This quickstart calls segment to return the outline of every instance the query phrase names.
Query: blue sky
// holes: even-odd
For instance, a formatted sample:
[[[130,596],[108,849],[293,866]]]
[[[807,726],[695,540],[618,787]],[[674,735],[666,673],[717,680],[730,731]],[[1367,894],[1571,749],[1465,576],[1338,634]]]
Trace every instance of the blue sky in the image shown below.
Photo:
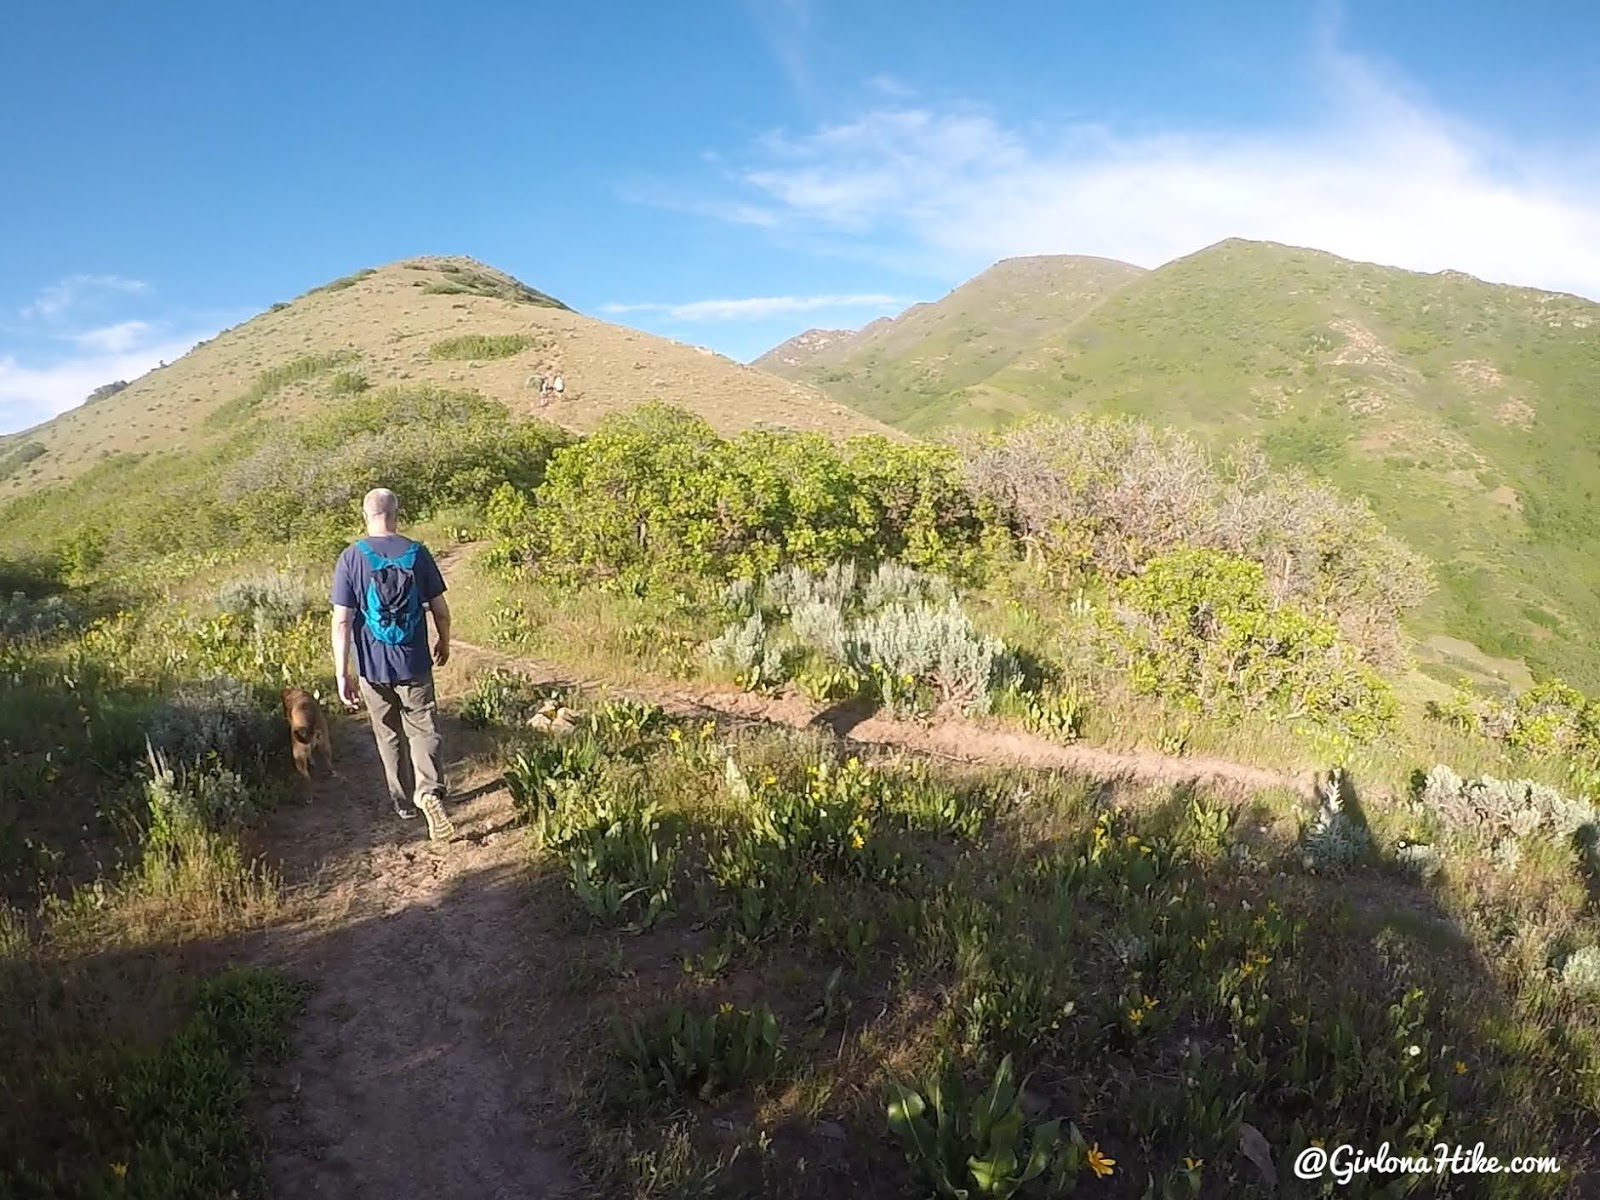
[[[808,326],[852,326],[943,292],[1006,254],[1098,253],[1153,266],[1228,236],[1265,237],[1430,271],[1452,266],[1491,279],[1600,295],[1600,4],[1454,0],[1101,4],[1064,0],[986,4],[757,0],[571,5],[340,0],[252,5],[54,0],[8,13],[0,64],[0,431],[19,429],[79,402],[97,383],[136,374],[272,303],[357,268],[423,253],[465,253],[500,267],[586,312],[747,358]]]

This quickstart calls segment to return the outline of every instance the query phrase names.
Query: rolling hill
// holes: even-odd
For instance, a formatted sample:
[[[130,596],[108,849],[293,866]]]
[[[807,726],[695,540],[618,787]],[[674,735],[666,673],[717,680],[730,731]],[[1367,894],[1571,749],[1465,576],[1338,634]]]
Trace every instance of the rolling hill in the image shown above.
[[[755,360],[751,365],[786,377],[813,383],[859,409],[911,429],[920,410],[952,392],[980,382],[1039,338],[1082,317],[1108,295],[1144,273],[1140,267],[1092,257],[1038,256],[1003,260],[936,302],[914,305],[895,318],[881,318],[854,334],[809,330]]]
[[[499,272],[466,258],[426,257],[362,271],[309,291],[205,342],[178,360],[32,429],[0,439],[0,502],[76,476],[97,463],[125,452],[171,452],[198,449],[228,434],[243,415],[293,414],[326,403],[330,388],[415,383],[474,390],[517,411],[583,432],[608,414],[656,399],[697,412],[724,434],[760,425],[839,434],[894,431],[803,384],[789,382],[705,350],[589,318]],[[541,372],[562,374],[565,392],[542,406],[531,376]]]
[[[810,360],[790,366],[769,354],[756,361],[914,433],[952,426],[996,427],[1026,413],[1082,410],[1135,416],[1192,432],[1219,449],[1243,439],[1258,442],[1277,465],[1301,465],[1367,497],[1391,528],[1436,562],[1442,587],[1418,620],[1419,656],[1434,675],[1519,679],[1520,664],[1599,687],[1600,569],[1600,305],[1567,295],[1489,284],[1456,272],[1420,274],[1280,245],[1231,240],[1147,272],[1107,263],[1068,298],[1037,280],[1082,278],[1082,258],[1005,261],[939,300],[854,337],[834,340]]]

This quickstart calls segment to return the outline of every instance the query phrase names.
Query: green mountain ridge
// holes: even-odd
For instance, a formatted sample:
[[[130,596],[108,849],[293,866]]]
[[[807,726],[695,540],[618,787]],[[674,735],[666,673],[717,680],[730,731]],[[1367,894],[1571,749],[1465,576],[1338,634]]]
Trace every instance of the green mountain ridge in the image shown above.
[[[1228,240],[1148,272],[1102,259],[1007,259],[935,302],[855,337],[837,339],[801,366],[757,359],[766,369],[817,385],[837,399],[915,434],[955,427],[998,427],[1028,413],[1084,411],[1132,416],[1192,433],[1217,450],[1245,440],[1259,444],[1276,466],[1302,466],[1366,497],[1392,529],[1435,562],[1441,587],[1415,623],[1422,658],[1441,679],[1464,668],[1510,680],[1516,664],[1484,665],[1490,654],[1594,688],[1600,684],[1600,649],[1589,644],[1600,621],[1600,521],[1594,510],[1600,467],[1600,306],[1578,297],[1480,281],[1456,271],[1422,274],[1277,244]]]

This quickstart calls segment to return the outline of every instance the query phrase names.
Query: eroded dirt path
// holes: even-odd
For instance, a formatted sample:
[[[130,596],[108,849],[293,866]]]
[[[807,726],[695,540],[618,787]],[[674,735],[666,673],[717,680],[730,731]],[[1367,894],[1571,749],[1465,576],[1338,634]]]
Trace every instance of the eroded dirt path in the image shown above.
[[[390,812],[372,739],[360,717],[337,721],[338,778],[318,782],[310,805],[288,807],[274,817],[264,853],[282,866],[295,919],[265,938],[264,958],[317,985],[296,1031],[296,1055],[281,1075],[281,1098],[269,1115],[273,1192],[287,1200],[317,1197],[381,1200],[533,1200],[570,1195],[576,1182],[547,1137],[548,1081],[510,1065],[492,1035],[503,981],[539,970],[536,926],[527,920],[522,839],[512,830],[510,801],[492,775],[460,759],[466,740],[452,721],[444,729],[458,839],[443,846],[431,845],[421,818],[403,822]]]

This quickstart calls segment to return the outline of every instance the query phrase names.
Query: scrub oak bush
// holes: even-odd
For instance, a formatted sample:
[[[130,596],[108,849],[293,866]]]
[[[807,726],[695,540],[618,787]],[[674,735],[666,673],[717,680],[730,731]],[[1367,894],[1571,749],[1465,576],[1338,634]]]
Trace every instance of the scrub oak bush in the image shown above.
[[[1332,622],[1272,598],[1261,564],[1217,551],[1184,548],[1154,557],[1118,586],[1119,649],[1135,690],[1180,703],[1197,705],[1216,715],[1262,713],[1286,719],[1307,719],[1342,729],[1366,739],[1390,726],[1398,710],[1390,687],[1341,640]]]
[[[897,558],[918,566],[948,569],[972,564],[982,528],[959,477],[954,452],[937,446],[905,446],[871,436],[837,445],[821,435],[752,431],[724,440],[699,418],[667,406],[649,405],[602,422],[594,434],[555,453],[530,511],[493,522],[505,559],[537,562],[556,573],[581,579],[596,571],[649,584],[701,579],[756,578],[788,564],[816,569],[837,561]]]
[[[1097,571],[1115,578],[1132,574],[1153,557],[1185,547],[1206,548],[1260,563],[1266,593],[1332,622],[1363,655],[1385,666],[1399,661],[1401,617],[1427,597],[1433,586],[1425,561],[1387,533],[1364,501],[1343,496],[1328,485],[1298,474],[1271,471],[1258,453],[1244,453],[1217,463],[1192,439],[1129,419],[1082,415],[1063,419],[1035,417],[996,435],[965,435],[959,442],[964,478],[977,504],[1011,529],[1030,554],[1060,567]]]
[[[1600,700],[1590,698],[1560,679],[1546,679],[1527,689],[1509,703],[1480,696],[1467,689],[1458,687],[1448,701],[1429,704],[1429,715],[1455,729],[1501,743],[1508,748],[1536,756],[1563,755],[1592,769],[1600,767]]]

